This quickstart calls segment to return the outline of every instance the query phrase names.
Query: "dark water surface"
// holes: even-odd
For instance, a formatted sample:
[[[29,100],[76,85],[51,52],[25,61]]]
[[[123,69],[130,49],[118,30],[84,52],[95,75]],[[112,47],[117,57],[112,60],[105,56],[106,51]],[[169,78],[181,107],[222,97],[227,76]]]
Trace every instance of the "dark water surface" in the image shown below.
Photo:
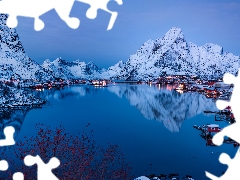
[[[205,170],[218,176],[228,167],[223,165],[217,159],[222,152],[228,153],[232,158],[237,150],[233,145],[226,144],[219,147],[206,146],[206,141],[200,137],[200,131],[193,128],[193,125],[201,125],[209,123],[217,124],[214,120],[214,115],[207,115],[202,112],[205,110],[217,110],[213,101],[198,93],[190,93],[180,94],[174,91],[170,91],[171,87],[162,88],[157,86],[139,85],[129,85],[119,84],[103,88],[98,88],[91,86],[75,86],[69,87],[59,90],[47,90],[35,92],[36,94],[44,99],[48,100],[48,104],[41,109],[34,109],[30,111],[14,113],[11,115],[12,123],[18,127],[17,132],[18,132],[17,139],[21,139],[25,136],[30,136],[36,134],[35,125],[38,123],[49,125],[54,128],[62,124],[68,132],[76,134],[87,129],[94,130],[94,138],[98,144],[106,147],[107,143],[118,144],[133,169],[135,177],[152,173],[157,174],[179,173],[181,175],[191,174],[196,179],[207,179],[205,176]],[[227,126],[225,122],[217,123],[222,127]]]

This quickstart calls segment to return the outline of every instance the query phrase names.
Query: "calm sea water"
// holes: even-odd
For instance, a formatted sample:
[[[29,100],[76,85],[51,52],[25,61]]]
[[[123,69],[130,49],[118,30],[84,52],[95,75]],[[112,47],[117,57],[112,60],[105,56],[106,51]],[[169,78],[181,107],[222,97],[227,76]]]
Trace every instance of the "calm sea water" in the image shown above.
[[[25,136],[30,136],[35,134],[35,124],[40,123],[48,125],[54,128],[62,124],[68,132],[77,133],[87,129],[94,130],[94,138],[98,144],[106,147],[107,143],[118,144],[133,169],[135,177],[150,174],[159,174],[178,173],[181,175],[191,174],[195,179],[207,179],[204,172],[206,171],[219,176],[226,170],[227,166],[221,164],[218,160],[219,155],[223,152],[228,153],[232,158],[237,150],[233,145],[225,144],[219,147],[206,146],[205,140],[200,137],[200,131],[193,128],[193,125],[201,125],[209,123],[216,123],[214,120],[214,115],[207,115],[202,112],[205,110],[216,110],[214,102],[197,93],[188,93],[180,94],[171,90],[170,86],[166,87],[143,85],[136,85],[116,84],[103,88],[88,86],[78,86],[66,87],[60,90],[51,89],[33,93],[49,101],[42,109],[34,109],[30,111],[26,115],[19,115],[15,117],[20,120],[17,139],[21,139]],[[220,127],[227,126],[225,122],[219,122]]]

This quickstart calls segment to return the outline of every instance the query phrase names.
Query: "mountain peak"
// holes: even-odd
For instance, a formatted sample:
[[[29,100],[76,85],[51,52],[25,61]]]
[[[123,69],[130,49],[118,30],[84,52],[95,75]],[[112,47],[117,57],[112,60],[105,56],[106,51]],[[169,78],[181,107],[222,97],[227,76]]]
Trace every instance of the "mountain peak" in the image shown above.
[[[93,61],[89,61],[91,62],[88,62],[88,65],[95,65]]]
[[[94,63],[93,61],[89,61],[91,62],[87,63],[87,67],[91,69],[98,70],[98,68]]]
[[[182,33],[182,32],[181,28],[177,27],[173,27],[164,35],[166,36],[167,35],[171,35],[172,33],[172,35],[176,34],[177,35],[181,33]]]
[[[206,52],[218,53],[219,54],[223,54],[223,47],[220,46],[216,44],[211,43],[207,43],[202,47],[204,48],[208,51]]]
[[[94,73],[99,71],[100,69],[92,62],[94,61],[90,61],[86,66],[86,71],[89,75],[94,74]]]
[[[186,42],[185,38],[182,32],[181,28],[176,27],[172,27],[164,36],[162,39],[159,39],[155,41],[158,42],[159,40],[159,44],[162,45],[170,45],[175,42],[176,43],[182,42]]]
[[[220,46],[212,43],[208,43],[203,46],[198,46],[192,43],[187,42],[182,32],[181,28],[173,27],[165,34],[163,38],[160,38],[154,41],[153,40],[149,40],[143,44],[139,50],[135,54],[131,55],[128,60],[121,69],[120,73],[117,74],[116,77],[123,79],[144,80],[155,79],[164,73],[172,75],[173,74],[178,74],[197,75],[203,78],[221,78],[225,72],[229,72],[235,74],[240,66],[240,57],[229,53],[223,53],[223,48]]]
[[[122,60],[121,60],[117,63],[118,67],[123,68],[124,64]]]
[[[43,68],[38,64],[27,56],[21,42],[16,30],[17,29],[11,28],[10,28],[6,25],[6,21],[8,17],[8,15],[4,14],[0,14],[0,48],[0,71],[1,77],[0,75],[0,80],[8,80],[13,77],[16,79],[33,79],[37,80],[42,81],[48,80],[52,78],[47,72],[44,72]]]

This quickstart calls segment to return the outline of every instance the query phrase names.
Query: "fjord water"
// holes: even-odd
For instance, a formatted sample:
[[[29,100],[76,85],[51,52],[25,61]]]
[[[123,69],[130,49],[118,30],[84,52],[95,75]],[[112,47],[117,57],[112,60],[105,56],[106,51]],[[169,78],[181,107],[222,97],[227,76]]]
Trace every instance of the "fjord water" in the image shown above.
[[[238,149],[229,144],[226,144],[219,147],[207,146],[205,140],[200,137],[200,131],[193,128],[193,125],[201,125],[215,123],[213,115],[207,115],[202,112],[205,110],[217,110],[213,101],[198,93],[188,93],[180,94],[168,87],[141,85],[117,84],[102,88],[91,86],[74,86],[68,87],[58,90],[54,89],[34,92],[34,93],[49,102],[41,109],[34,109],[22,115],[12,117],[18,117],[19,126],[17,139],[21,139],[25,136],[30,136],[36,134],[35,125],[38,123],[46,124],[54,128],[62,124],[68,132],[75,134],[84,130],[94,130],[94,139],[99,144],[106,147],[108,143],[113,144],[118,144],[120,148],[125,156],[127,162],[130,162],[135,177],[151,174],[159,174],[178,173],[183,176],[187,174],[191,175],[196,179],[208,179],[204,176],[206,171],[219,176],[226,170],[227,166],[221,164],[218,160],[219,155],[223,152],[228,153],[232,158]],[[228,125],[223,122],[217,123],[222,127]]]

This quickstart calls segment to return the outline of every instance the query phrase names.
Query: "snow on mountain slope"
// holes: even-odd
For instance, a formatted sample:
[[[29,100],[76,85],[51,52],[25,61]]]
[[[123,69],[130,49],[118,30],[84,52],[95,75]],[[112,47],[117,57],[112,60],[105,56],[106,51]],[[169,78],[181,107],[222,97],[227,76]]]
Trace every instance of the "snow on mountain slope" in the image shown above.
[[[54,63],[55,68],[47,62],[48,66],[43,65],[44,69],[52,70],[56,76],[94,79],[114,79],[137,80],[151,80],[165,74],[173,75],[197,75],[203,78],[221,78],[225,72],[229,72],[235,75],[240,67],[240,57],[223,51],[223,48],[215,44],[209,43],[202,46],[198,46],[193,43],[187,41],[181,29],[176,27],[169,30],[162,38],[145,42],[135,54],[131,55],[127,62],[124,63],[120,61],[106,70],[100,69],[92,62],[87,64],[78,62],[74,64],[74,62],[67,64],[64,68],[63,64],[60,69],[58,64]]]
[[[67,79],[71,79],[80,78],[84,76],[84,72],[83,72],[86,65],[85,63],[81,63],[77,61],[75,62],[68,62],[64,60],[60,59],[62,58],[58,58],[52,62],[50,62],[50,60],[46,59],[42,65],[43,68],[51,73],[54,77],[58,78]]]
[[[78,78],[89,79],[100,78],[101,76],[102,69],[98,68],[93,62],[89,62],[87,65],[85,62],[81,62],[78,60],[72,62],[68,62],[60,58],[57,58],[57,59],[51,62],[49,59],[45,60],[42,65],[43,68],[54,76],[54,77],[64,79],[80,79]]]
[[[117,85],[119,86],[109,86],[108,89],[109,91],[114,93],[120,97],[126,97],[129,101],[131,105],[136,107],[141,113],[145,118],[150,120],[153,119],[162,122],[166,128],[173,132],[177,132],[179,131],[184,120],[189,119],[197,115],[202,113],[206,110],[216,111],[217,109],[215,103],[211,99],[207,99],[205,96],[198,93],[190,93],[180,94],[174,91],[163,90],[159,91],[158,88],[153,88],[155,87],[150,88],[146,85],[127,86],[123,86]]]
[[[0,14],[0,80],[8,80],[12,77],[21,79],[29,79],[46,80],[51,78],[51,76],[47,73],[44,70],[41,66],[27,56],[21,43],[17,33],[15,29],[9,28],[6,25],[6,23],[7,15],[3,14]]]
[[[223,52],[223,48],[219,46],[214,44],[208,43],[203,46],[198,46],[191,42],[187,42],[180,28],[174,27],[167,32],[163,38],[154,40],[149,40],[143,44],[140,48],[135,54],[131,55],[127,62],[124,65],[119,73],[112,77],[117,79],[138,80],[145,80],[157,78],[159,75],[166,74],[181,74],[198,75],[202,77],[216,77],[214,78],[222,77],[224,73],[229,72],[235,74],[238,70],[240,66],[240,57],[227,52]]]
[[[222,77],[225,72],[236,74],[240,66],[240,57],[223,51],[223,48],[214,44],[208,43],[203,46],[198,46],[191,42],[187,42],[180,28],[171,28],[162,38],[145,42],[135,54],[131,55],[126,64],[121,61],[105,70],[99,68],[92,62],[87,63],[78,61],[68,62],[60,58],[53,61],[45,60],[41,66],[27,56],[17,34],[16,30],[7,27],[6,24],[7,15],[0,14],[0,80],[8,80],[12,77],[22,79],[36,79],[41,81],[45,81],[56,78],[69,79],[77,79],[81,78],[86,79],[114,79],[137,80],[149,80],[154,79],[164,74],[181,74],[198,75],[202,77],[207,76],[211,78],[215,78]]]
[[[106,70],[101,73],[101,78],[104,79],[109,79],[113,77],[116,77],[121,71],[124,66],[124,64],[122,60],[120,61],[116,64],[112,66],[111,66]]]
[[[45,101],[35,96],[31,93],[28,91],[24,89],[18,89],[14,87],[8,86],[4,84],[0,84],[0,109],[2,110],[4,109],[17,107],[37,105],[41,105],[45,103]]]

